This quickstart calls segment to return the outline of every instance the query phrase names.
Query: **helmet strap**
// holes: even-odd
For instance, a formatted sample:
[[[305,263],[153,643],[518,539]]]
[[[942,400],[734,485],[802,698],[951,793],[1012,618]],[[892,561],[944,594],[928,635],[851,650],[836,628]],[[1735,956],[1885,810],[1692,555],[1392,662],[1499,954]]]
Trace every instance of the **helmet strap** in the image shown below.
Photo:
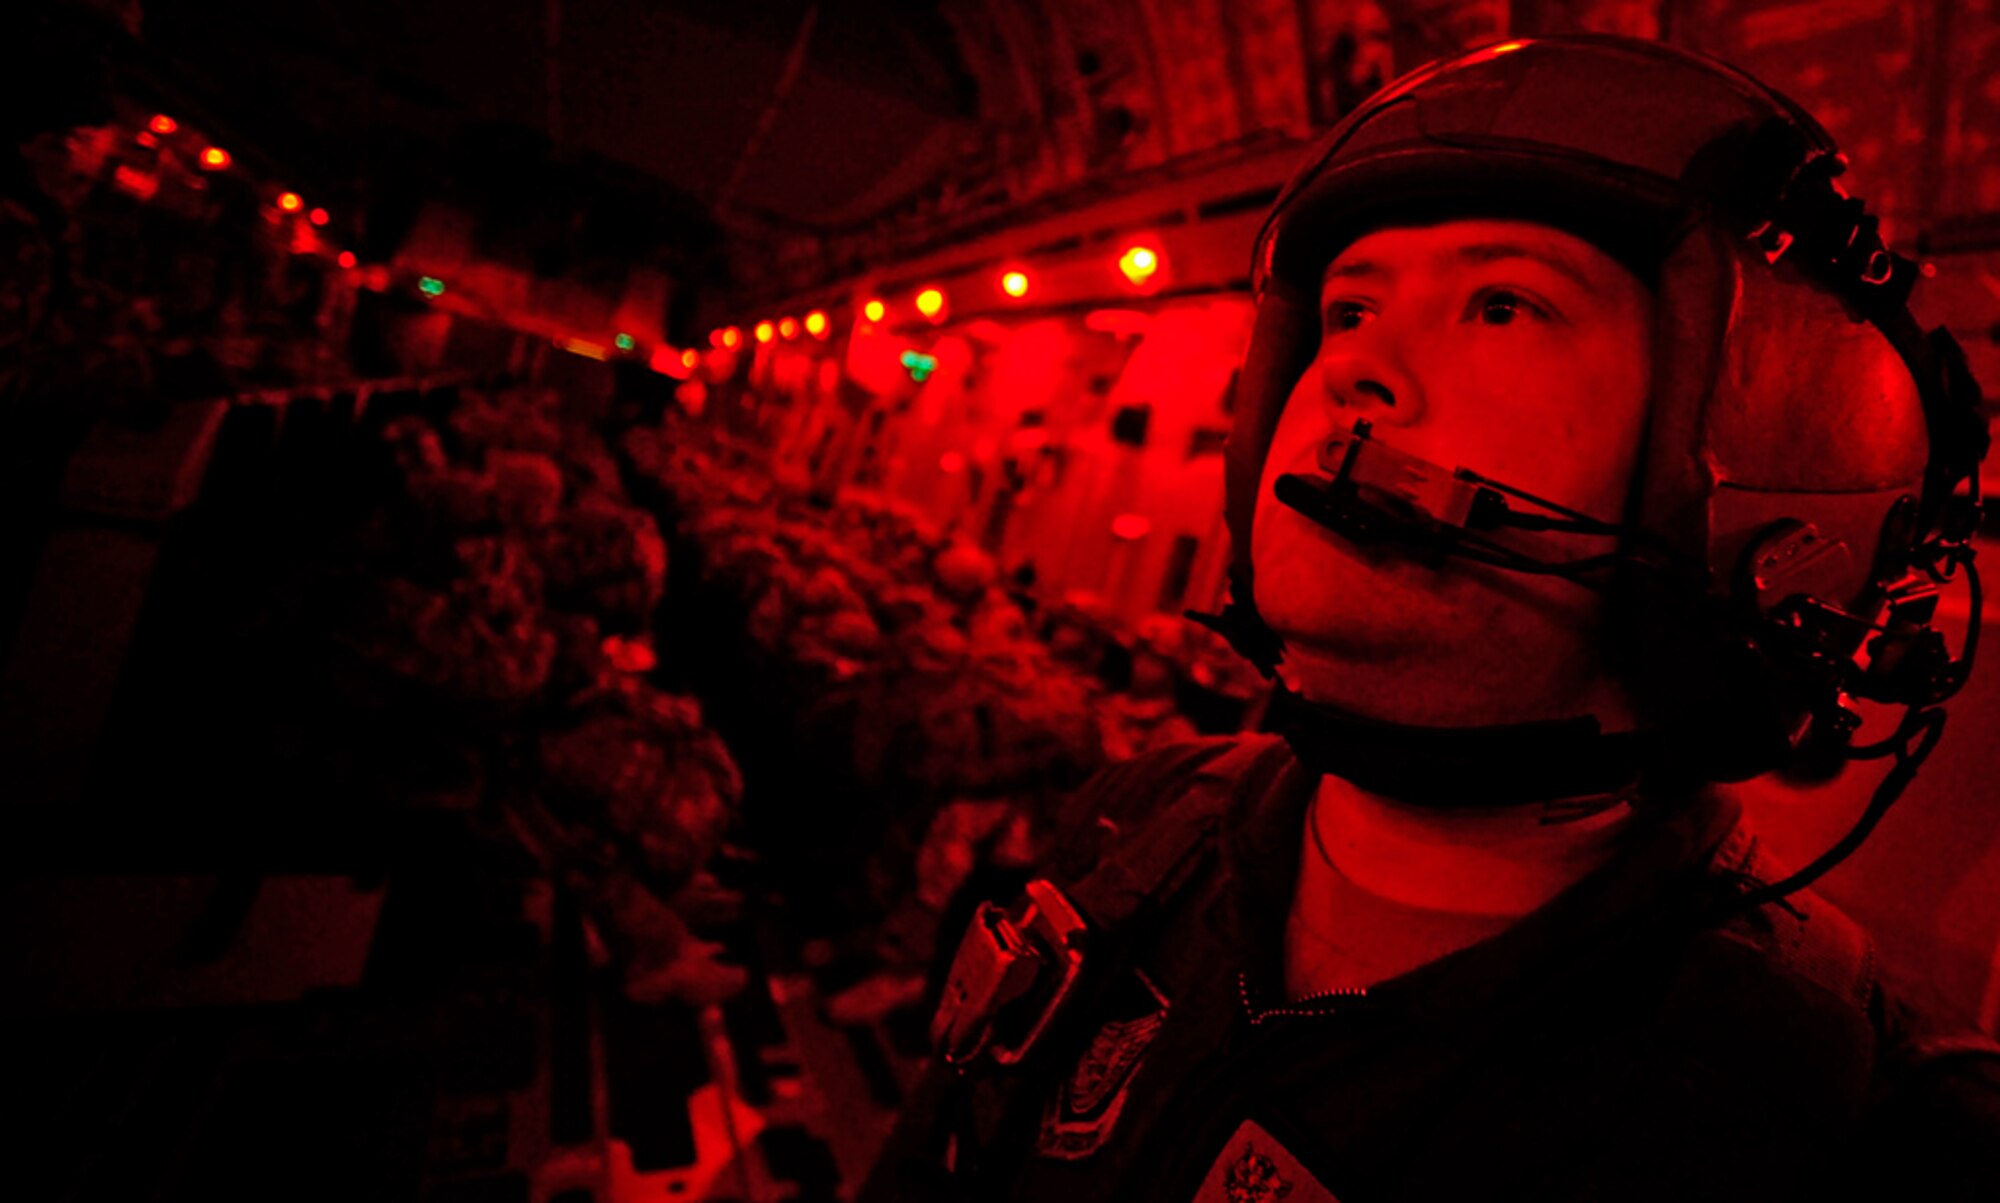
[[[1612,794],[1639,786],[1657,760],[1658,738],[1648,731],[1604,733],[1594,715],[1551,721],[1467,727],[1430,727],[1384,722],[1307,700],[1280,683],[1273,696],[1269,721],[1309,771],[1341,777],[1361,788],[1415,806],[1446,809],[1492,808]]]

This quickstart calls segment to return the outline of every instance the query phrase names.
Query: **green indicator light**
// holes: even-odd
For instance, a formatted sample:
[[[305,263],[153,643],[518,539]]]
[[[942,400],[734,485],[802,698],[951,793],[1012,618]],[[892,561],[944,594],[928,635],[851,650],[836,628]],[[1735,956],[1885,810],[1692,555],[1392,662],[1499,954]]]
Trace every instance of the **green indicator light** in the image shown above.
[[[616,335],[614,341],[617,348],[621,351],[631,351],[635,345],[635,340],[628,334],[620,332]]]
[[[445,290],[445,286],[442,281],[434,277],[424,276],[419,280],[419,289],[426,294],[433,297],[441,296]]]

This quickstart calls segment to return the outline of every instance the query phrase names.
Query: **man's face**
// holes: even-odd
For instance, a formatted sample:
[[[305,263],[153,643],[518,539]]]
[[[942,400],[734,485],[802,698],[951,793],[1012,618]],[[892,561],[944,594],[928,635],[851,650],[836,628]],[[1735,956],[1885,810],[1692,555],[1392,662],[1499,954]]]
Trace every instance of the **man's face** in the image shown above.
[[[1595,640],[1602,609],[1596,595],[1569,582],[1524,576],[1457,559],[1427,568],[1393,547],[1359,548],[1275,501],[1272,483],[1284,472],[1316,473],[1318,448],[1328,435],[1367,417],[1381,442],[1450,469],[1463,466],[1556,503],[1614,522],[1622,517],[1639,453],[1650,375],[1652,296],[1624,266],[1580,238],[1522,221],[1458,220],[1429,226],[1382,229],[1356,241],[1328,266],[1322,286],[1322,348],[1288,399],[1266,459],[1252,528],[1257,607],[1287,644],[1286,669],[1305,695],[1390,721],[1451,725],[1599,714],[1611,722],[1623,717],[1623,693],[1607,678]],[[1554,553],[1564,559],[1611,549],[1599,540],[1568,540]]]

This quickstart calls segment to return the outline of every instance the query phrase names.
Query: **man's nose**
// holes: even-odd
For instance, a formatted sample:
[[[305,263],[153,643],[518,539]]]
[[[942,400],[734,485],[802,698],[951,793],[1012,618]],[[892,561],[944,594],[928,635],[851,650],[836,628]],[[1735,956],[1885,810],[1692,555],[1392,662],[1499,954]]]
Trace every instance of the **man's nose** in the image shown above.
[[[1420,419],[1425,401],[1416,379],[1389,355],[1355,348],[1322,357],[1319,367],[1328,400],[1339,410],[1352,411],[1352,416],[1390,425],[1409,426]]]

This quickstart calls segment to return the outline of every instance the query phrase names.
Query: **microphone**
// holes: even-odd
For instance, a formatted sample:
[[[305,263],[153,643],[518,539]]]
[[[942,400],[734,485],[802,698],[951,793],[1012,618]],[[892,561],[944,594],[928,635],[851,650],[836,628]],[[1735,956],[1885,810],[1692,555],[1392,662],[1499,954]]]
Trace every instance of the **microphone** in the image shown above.
[[[1665,550],[1661,542],[1642,530],[1605,522],[1461,467],[1453,470],[1374,440],[1370,421],[1358,418],[1351,430],[1333,435],[1318,450],[1318,464],[1328,476],[1286,473],[1273,482],[1274,497],[1310,520],[1358,545],[1389,543],[1400,545],[1433,567],[1446,556],[1455,556],[1523,573],[1557,576],[1592,589],[1607,587],[1596,575],[1621,564],[1655,568],[1671,566],[1643,553]],[[1568,560],[1541,559],[1522,549],[1486,537],[1485,533],[1506,528],[1619,540],[1621,545],[1611,552]],[[1523,511],[1509,504],[1509,497],[1545,512]]]

